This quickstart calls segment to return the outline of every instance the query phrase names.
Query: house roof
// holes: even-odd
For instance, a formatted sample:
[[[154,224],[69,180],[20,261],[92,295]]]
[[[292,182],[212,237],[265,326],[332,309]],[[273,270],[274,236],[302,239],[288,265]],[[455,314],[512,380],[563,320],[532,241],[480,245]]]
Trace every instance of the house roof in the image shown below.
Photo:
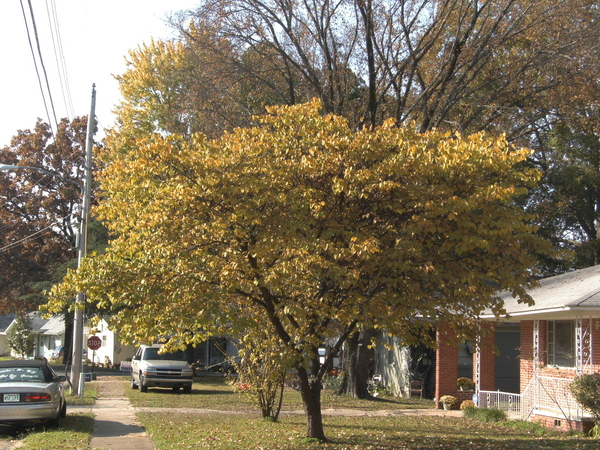
[[[540,280],[538,286],[528,291],[535,303],[532,307],[520,302],[509,293],[501,294],[508,317],[502,319],[515,321],[537,319],[549,319],[574,318],[578,316],[587,317],[600,317],[600,265],[583,269]],[[494,319],[493,315],[488,311],[482,317],[488,319]]]
[[[44,319],[42,315],[39,311],[35,311],[27,314],[27,315],[31,322],[31,328],[32,332],[47,335],[59,335],[64,333],[65,329],[63,316],[53,316],[48,319]]]
[[[5,334],[6,330],[15,318],[15,314],[13,313],[9,313],[9,314],[2,316],[0,316],[0,334]]]
[[[64,319],[62,315],[58,316],[54,316],[49,319],[44,319],[40,311],[27,313],[27,318],[30,320],[31,332],[34,333],[46,335],[59,335],[64,334],[65,330]],[[6,334],[6,332],[12,325],[16,316],[12,313],[12,317],[9,321],[9,315],[0,318],[0,333]],[[7,323],[4,329],[1,329],[4,319]]]

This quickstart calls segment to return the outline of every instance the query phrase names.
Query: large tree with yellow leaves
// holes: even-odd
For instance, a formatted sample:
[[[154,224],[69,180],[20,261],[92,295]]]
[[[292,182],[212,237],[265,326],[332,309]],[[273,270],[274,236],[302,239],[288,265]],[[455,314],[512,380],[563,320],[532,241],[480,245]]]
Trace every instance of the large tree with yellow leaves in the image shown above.
[[[116,237],[105,254],[87,258],[77,272],[71,272],[64,283],[53,290],[50,310],[60,308],[77,290],[86,292],[90,301],[114,311],[113,321],[122,335],[141,342],[170,334],[172,346],[205,339],[196,330],[213,333],[256,327],[275,335],[297,375],[307,419],[309,437],[325,439],[320,408],[321,381],[328,364],[320,364],[317,349],[326,339],[337,339],[336,349],[360,327],[381,327],[398,332],[406,329],[427,331],[428,319],[448,320],[460,327],[470,327],[484,307],[499,312],[503,306],[495,292],[504,288],[525,299],[533,253],[544,246],[535,236],[527,215],[514,201],[536,182],[539,174],[522,163],[529,152],[510,148],[503,138],[488,138],[481,134],[466,136],[432,131],[420,135],[413,126],[399,128],[388,122],[378,128],[353,131],[342,117],[321,115],[319,102],[271,109],[259,127],[238,130],[212,141],[199,134],[190,140],[155,135],[135,143],[128,152],[104,153],[105,167],[100,178],[104,196],[96,212]]]

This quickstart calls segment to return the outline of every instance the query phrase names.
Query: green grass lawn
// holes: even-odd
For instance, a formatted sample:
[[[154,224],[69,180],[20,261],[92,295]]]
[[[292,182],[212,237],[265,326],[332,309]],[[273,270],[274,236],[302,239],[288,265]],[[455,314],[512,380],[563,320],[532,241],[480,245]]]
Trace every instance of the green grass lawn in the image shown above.
[[[84,384],[84,393],[82,398],[78,396],[69,394],[66,397],[67,405],[94,405],[97,395],[97,388],[94,382],[89,382]]]
[[[400,417],[324,417],[325,431],[329,441],[324,444],[305,439],[306,427],[304,416],[283,416],[278,424],[242,415],[141,413],[138,417],[151,435],[158,449],[211,449],[228,450],[235,449],[290,450],[313,449],[358,450],[454,450],[458,449],[471,450],[551,450],[595,450],[599,448],[598,440],[578,436],[558,434],[529,423],[511,427],[515,422],[505,422],[493,425],[485,424],[462,418],[420,416]]]
[[[213,409],[227,411],[250,411],[256,409],[246,396],[233,392],[232,388],[228,386],[224,377],[197,377],[194,381],[192,394],[185,394],[181,391],[175,392],[169,389],[149,388],[148,392],[142,393],[135,389],[130,389],[127,382],[126,394],[134,406],[139,407],[194,408]],[[406,399],[388,396],[380,397],[373,401],[360,400],[344,396],[333,395],[330,391],[324,390],[322,396],[322,409],[336,409],[347,408],[363,410],[384,410],[433,408],[434,404],[432,400]],[[303,409],[299,392],[289,388],[285,388],[282,411]]]
[[[16,436],[3,436],[3,440],[10,440],[16,438],[20,440],[19,450],[46,450],[50,449],[71,450],[83,450],[87,448],[93,432],[94,420],[92,414],[69,414],[66,418],[62,420],[59,429],[51,428],[41,424],[31,428],[24,428],[17,430]]]

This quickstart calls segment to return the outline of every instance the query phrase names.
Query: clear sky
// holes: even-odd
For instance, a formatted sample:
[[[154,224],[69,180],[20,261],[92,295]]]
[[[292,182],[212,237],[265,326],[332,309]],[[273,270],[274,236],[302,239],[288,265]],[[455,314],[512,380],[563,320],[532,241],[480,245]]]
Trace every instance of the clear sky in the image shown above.
[[[40,43],[41,52],[50,83],[50,88],[58,120],[63,117],[80,116],[87,115],[90,110],[92,83],[97,85],[96,113],[101,129],[110,127],[114,119],[111,112],[120,99],[118,85],[112,75],[124,72],[126,52],[153,38],[169,38],[173,33],[164,21],[166,15],[179,10],[193,8],[198,0],[31,0]],[[0,0],[0,117],[0,147],[6,146],[19,129],[32,129],[38,117],[49,123],[39,85],[21,6],[25,8],[28,20],[30,20],[28,0]],[[72,108],[65,105],[49,23],[54,11],[58,22],[71,99]],[[29,21],[32,44],[37,53],[32,27]],[[41,79],[44,84],[43,72],[38,61]]]

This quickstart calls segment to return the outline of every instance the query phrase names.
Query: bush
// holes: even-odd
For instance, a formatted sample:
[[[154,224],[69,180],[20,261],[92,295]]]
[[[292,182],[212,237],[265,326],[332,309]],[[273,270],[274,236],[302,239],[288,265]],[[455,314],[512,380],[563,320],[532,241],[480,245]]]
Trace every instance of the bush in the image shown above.
[[[460,406],[460,410],[464,410],[467,408],[474,408],[476,407],[475,403],[471,400],[466,400],[462,402]]]
[[[569,386],[570,389],[578,403],[584,408],[589,410],[595,418],[595,425],[590,431],[590,435],[596,438],[600,437],[600,373],[578,375]]]
[[[324,387],[324,389],[330,391],[335,394],[337,394],[338,393],[341,386],[343,377],[341,376],[331,376],[327,375],[323,377],[323,381],[322,383]]]
[[[484,408],[468,407],[463,410],[465,417],[482,422],[487,423],[498,422],[506,419],[507,417],[506,413],[498,409],[492,408]]]
[[[34,351],[34,337],[31,331],[31,321],[25,316],[20,316],[15,319],[15,323],[8,333],[6,341],[8,346],[16,356],[24,358],[33,353]]]
[[[281,343],[272,336],[268,335],[264,330],[254,330],[246,333],[243,339],[236,342],[238,353],[238,358],[231,358],[230,362],[237,373],[237,377],[232,377],[229,383],[235,391],[247,396],[252,402],[260,408],[263,418],[276,422],[278,419],[282,403],[284,388],[284,384],[288,370],[291,365],[290,362],[279,357],[281,353]]]
[[[600,420],[600,373],[578,375],[569,386],[570,389],[578,403],[583,407],[589,410],[593,415],[597,421]]]

